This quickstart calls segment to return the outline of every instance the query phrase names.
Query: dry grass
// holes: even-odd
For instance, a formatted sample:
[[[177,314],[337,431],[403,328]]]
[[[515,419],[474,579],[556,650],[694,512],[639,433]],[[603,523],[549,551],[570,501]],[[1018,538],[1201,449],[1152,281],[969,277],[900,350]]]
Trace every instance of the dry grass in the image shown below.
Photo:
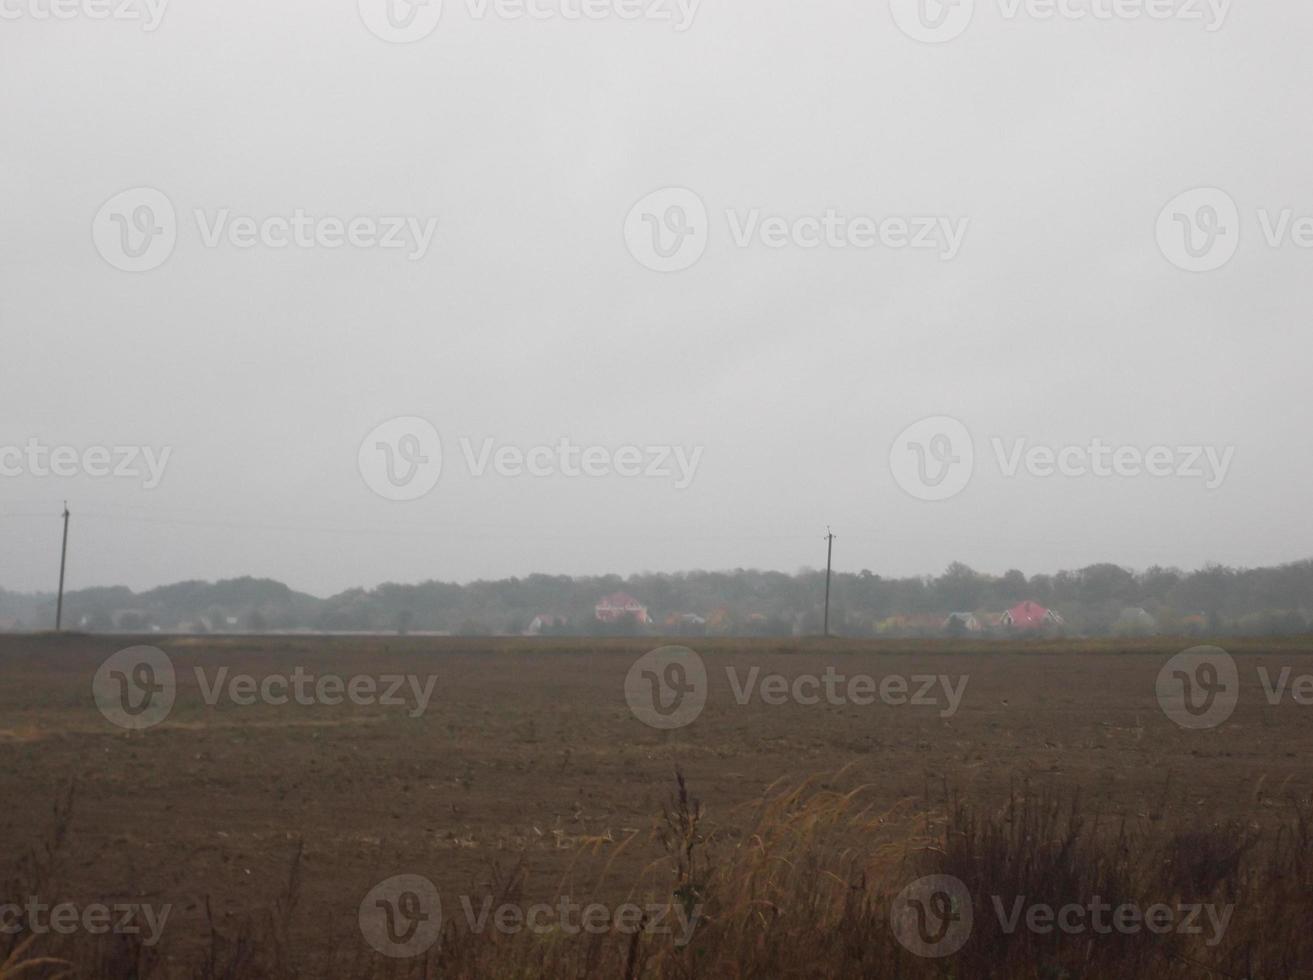
[[[278,980],[327,976],[392,977],[546,977],[705,978],[794,977],[1011,978],[1057,980],[1220,977],[1269,980],[1310,976],[1313,968],[1313,842],[1309,804],[1292,800],[1281,828],[1268,834],[1234,821],[1199,824],[1165,811],[1152,819],[1086,814],[1078,800],[1021,785],[1007,806],[986,812],[946,796],[931,808],[916,800],[884,813],[869,805],[869,790],[841,773],[773,790],[757,803],[752,817],[722,828],[711,823],[682,775],[677,774],[670,801],[641,839],[620,845],[650,848],[654,858],[631,890],[632,899],[680,906],[698,919],[691,943],[682,947],[672,935],[474,932],[452,915],[438,943],[420,959],[391,961],[368,950],[358,936],[326,935],[323,943],[305,945],[292,938],[294,919],[316,920],[319,911],[300,903],[300,848],[292,855],[282,891],[265,908],[224,929],[212,921],[205,949],[185,955],[125,938],[52,937],[19,932],[0,941],[0,978],[115,977],[264,978]],[[1017,897],[1057,907],[1101,898],[1111,904],[1214,903],[1236,909],[1222,942],[1210,946],[1207,935],[1048,933],[1005,929],[992,904],[1010,906]],[[915,956],[899,944],[890,925],[893,898],[906,883],[929,874],[950,875],[962,881],[975,907],[975,926],[962,950],[941,960]],[[72,793],[56,804],[47,845],[20,858],[6,884],[10,894],[41,894],[53,881],[69,819]],[[522,901],[523,867],[516,867],[497,881],[496,903]]]

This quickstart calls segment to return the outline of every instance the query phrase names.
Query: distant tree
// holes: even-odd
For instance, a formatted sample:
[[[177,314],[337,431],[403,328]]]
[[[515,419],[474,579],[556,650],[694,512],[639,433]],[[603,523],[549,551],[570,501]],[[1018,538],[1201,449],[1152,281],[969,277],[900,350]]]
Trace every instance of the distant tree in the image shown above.
[[[1182,578],[1181,574],[1178,570],[1154,566],[1141,575],[1139,579],[1139,590],[1142,597],[1164,601],[1179,584]]]
[[[985,583],[981,576],[965,564],[954,562],[948,568],[934,583],[933,587],[941,605],[941,609],[951,611],[971,610],[975,609],[984,590]]]
[[[549,632],[639,636],[651,630],[632,621],[615,624],[596,623],[593,610],[598,597],[623,589],[662,613],[696,612],[708,619],[707,634],[800,632],[819,635],[825,572],[806,568],[792,574],[739,568],[730,571],[572,577],[540,574],[460,585],[433,581],[410,585],[390,583],[371,589],[352,589],[324,599],[296,592],[275,581],[247,578],[216,582],[181,582],[139,593],[120,586],[72,591],[66,595],[66,622],[83,622],[96,632],[118,628],[113,619],[117,610],[140,610],[123,628],[146,629],[152,623],[195,624],[205,616],[215,630],[228,629],[227,612],[241,609],[244,629],[312,627],[337,631],[446,629],[484,635],[492,624],[517,627],[544,613],[562,613],[573,625]],[[831,629],[851,635],[870,635],[890,616],[1005,609],[1027,598],[1060,612],[1075,632],[1111,631],[1126,607],[1144,607],[1158,620],[1160,632],[1244,630],[1306,630],[1313,611],[1313,560],[1267,568],[1237,569],[1216,565],[1192,572],[1156,566],[1138,574],[1110,563],[1028,577],[1018,568],[999,575],[982,573],[956,561],[939,576],[882,577],[867,567],[857,572],[835,571],[832,583]],[[43,625],[53,622],[55,598],[52,594],[21,595],[0,590],[0,615]]]
[[[128,632],[143,632],[150,626],[147,615],[133,611],[128,611],[120,614],[117,625],[119,629]]]
[[[1139,586],[1133,574],[1120,566],[1105,563],[1091,566],[1081,570],[1079,574],[1079,598],[1090,603],[1125,603],[1135,599]]]
[[[460,625],[457,630],[457,635],[467,637],[477,637],[490,635],[491,631],[484,624],[472,619],[466,619]]]
[[[1005,604],[1011,605],[1024,600],[1028,598],[1031,590],[1024,573],[1016,569],[1010,569],[998,580],[998,593]]]

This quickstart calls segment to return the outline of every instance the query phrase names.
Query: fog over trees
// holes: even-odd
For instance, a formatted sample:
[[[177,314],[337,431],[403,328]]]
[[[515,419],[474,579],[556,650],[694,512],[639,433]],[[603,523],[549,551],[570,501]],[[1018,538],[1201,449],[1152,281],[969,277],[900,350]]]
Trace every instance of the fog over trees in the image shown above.
[[[305,629],[331,631],[428,631],[475,635],[525,632],[538,616],[562,617],[567,623],[544,631],[586,635],[604,633],[719,633],[781,635],[820,633],[825,572],[806,568],[794,574],[740,569],[731,571],[577,577],[543,575],[459,584],[432,581],[414,585],[388,584],[317,598],[268,579],[183,582],[136,593],[124,587],[90,588],[66,595],[65,625],[93,631],[193,630],[199,632],[252,632]],[[866,569],[833,574],[831,628],[844,636],[915,635],[938,632],[950,612],[1000,613],[1027,599],[1054,610],[1064,621],[1063,631],[1075,634],[1147,631],[1167,633],[1288,633],[1308,630],[1313,612],[1313,560],[1266,568],[1242,569],[1216,565],[1192,572],[1159,567],[1136,572],[1109,563],[1030,577],[1018,569],[990,575],[955,562],[937,577],[887,578]],[[0,592],[0,629],[47,629],[53,624],[55,595]],[[649,611],[653,623],[597,623],[592,610],[602,596],[621,591],[634,595]]]

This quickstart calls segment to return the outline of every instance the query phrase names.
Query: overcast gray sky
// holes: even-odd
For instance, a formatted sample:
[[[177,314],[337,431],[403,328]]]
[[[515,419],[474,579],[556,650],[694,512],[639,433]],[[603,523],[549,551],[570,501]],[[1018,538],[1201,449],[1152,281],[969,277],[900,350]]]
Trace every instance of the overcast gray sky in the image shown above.
[[[882,0],[864,3],[709,0],[682,12],[664,0],[589,0],[591,17],[569,17],[581,0],[540,0],[541,18],[473,0],[388,13],[382,0],[174,0],[155,12],[130,0],[0,0],[0,328],[4,336],[0,464],[0,587],[30,591],[56,586],[61,501],[73,508],[69,588],[258,574],[319,594],[387,581],[823,564],[826,523],[837,532],[836,566],[888,574],[935,573],[955,559],[985,570],[1048,571],[1106,560],[1128,565],[1277,562],[1309,557],[1307,421],[1313,298],[1313,186],[1308,179],[1311,6],[1280,0],[1073,0],[1049,18],[1039,1],[985,0],[957,8]]]

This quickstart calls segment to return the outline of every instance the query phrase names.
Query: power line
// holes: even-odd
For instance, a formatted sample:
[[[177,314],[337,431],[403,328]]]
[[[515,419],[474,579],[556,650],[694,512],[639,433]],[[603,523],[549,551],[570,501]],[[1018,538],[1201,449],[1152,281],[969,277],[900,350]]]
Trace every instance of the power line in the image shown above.
[[[550,540],[587,538],[587,532],[566,528],[557,531],[544,531],[541,526],[523,529],[508,525],[468,524],[449,526],[407,524],[388,527],[371,527],[335,525],[319,525],[204,519],[151,517],[90,511],[79,513],[84,520],[119,521],[156,526],[179,526],[225,528],[229,529],[374,535],[410,536],[422,534],[479,539],[500,534],[507,537]],[[695,532],[681,536],[686,540],[804,540],[800,534],[706,534]],[[621,531],[596,533],[592,536],[608,539],[619,538],[668,541],[677,536],[671,532],[650,532],[638,533]],[[10,513],[0,513],[0,519],[26,516]]]

